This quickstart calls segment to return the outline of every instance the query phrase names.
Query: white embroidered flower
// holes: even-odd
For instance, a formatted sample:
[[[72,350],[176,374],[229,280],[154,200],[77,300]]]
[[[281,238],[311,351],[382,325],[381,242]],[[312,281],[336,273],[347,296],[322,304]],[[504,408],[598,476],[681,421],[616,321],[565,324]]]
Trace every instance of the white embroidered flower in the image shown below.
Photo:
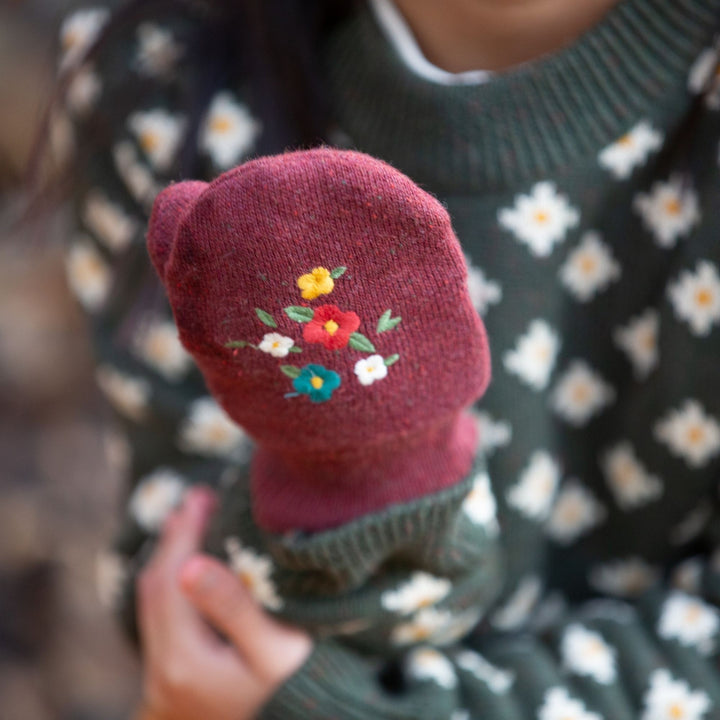
[[[141,73],[154,77],[161,77],[168,74],[174,67],[185,50],[176,42],[171,31],[152,22],[144,22],[137,27],[138,46],[136,60],[138,68]]]
[[[696,556],[685,560],[679,563],[673,570],[670,580],[670,585],[674,588],[690,595],[698,595],[702,589],[702,582],[704,567],[704,563],[703,558]]]
[[[645,164],[649,155],[661,147],[663,140],[663,134],[657,130],[647,121],[643,120],[638,123],[624,135],[601,151],[598,157],[600,165],[611,172],[616,179],[626,179],[630,177],[635,168]]]
[[[518,338],[515,349],[507,352],[503,357],[503,364],[507,371],[515,374],[532,388],[538,391],[543,390],[548,384],[560,346],[560,341],[557,333],[548,323],[543,320],[536,319],[531,322],[526,333]]]
[[[688,399],[679,410],[670,410],[666,417],[656,424],[654,430],[655,437],[660,441],[665,443],[673,454],[684,459],[690,467],[697,468],[704,466],[712,458],[720,452],[720,425],[713,417],[705,413],[701,405],[695,400]]]
[[[421,608],[408,622],[395,626],[390,637],[394,644],[401,645],[406,645],[423,642],[429,642],[436,645],[446,645],[454,642],[465,636],[477,623],[481,616],[481,610],[473,609],[456,614],[446,610],[440,610],[434,607]]]
[[[695,94],[705,93],[705,104],[711,109],[715,110],[720,109],[720,41],[713,47],[707,48],[700,54],[691,67],[688,79],[688,89]]]
[[[498,210],[498,219],[500,226],[512,232],[520,242],[525,243],[532,254],[538,257],[546,257],[551,253],[555,244],[564,240],[569,229],[578,225],[580,218],[579,211],[571,207],[566,196],[559,194],[554,183],[547,181],[535,184],[528,195],[517,195],[513,207]]]
[[[706,526],[713,514],[712,505],[706,499],[683,517],[683,519],[672,528],[669,534],[669,539],[672,544],[677,545],[687,544],[697,538]]]
[[[354,367],[354,371],[360,383],[365,386],[370,385],[377,380],[384,379],[388,373],[388,369],[382,356],[375,354],[357,361]]]
[[[600,458],[600,464],[608,486],[618,506],[625,511],[633,510],[659,498],[663,492],[663,484],[658,477],[649,473],[637,457],[631,444],[627,442],[621,442],[606,451]]]
[[[570,479],[562,487],[553,506],[546,528],[548,535],[560,544],[568,545],[603,521],[606,515],[605,509],[589,490],[576,480]]]
[[[138,231],[140,226],[136,219],[128,215],[120,205],[111,202],[104,193],[98,190],[91,190],[86,197],[82,212],[82,219],[86,226],[105,247],[115,252],[125,250],[130,244]]]
[[[551,400],[551,406],[558,415],[568,423],[575,427],[580,427],[584,425],[607,405],[612,403],[615,398],[615,390],[601,378],[588,364],[581,360],[573,360],[559,379],[552,393]]]
[[[126,188],[135,201],[149,209],[161,188],[156,182],[152,174],[139,158],[135,146],[129,141],[122,141],[113,148],[113,158],[115,167]]]
[[[99,388],[118,412],[126,417],[136,421],[142,420],[146,415],[148,408],[148,401],[151,391],[150,383],[146,379],[133,377],[119,371],[109,365],[99,365],[96,370],[95,375]]]
[[[522,471],[518,483],[507,490],[506,497],[508,504],[529,518],[543,522],[548,516],[551,509],[560,478],[560,469],[556,461],[545,451],[536,451],[532,455],[526,468]]]
[[[491,489],[489,476],[484,472],[475,477],[472,488],[462,503],[462,510],[473,523],[484,526],[488,535],[492,537],[498,536],[499,528],[496,515],[497,508],[495,499]]]
[[[130,515],[139,526],[146,531],[152,533],[158,532],[169,515],[182,501],[187,485],[185,478],[169,468],[159,468],[140,479],[131,496],[128,503],[128,510]]]
[[[278,594],[276,587],[272,579],[273,565],[270,558],[242,545],[239,539],[235,537],[230,537],[225,540],[225,547],[230,567],[256,601],[265,608],[277,611],[283,607],[284,601]]]
[[[409,614],[421,609],[435,605],[449,594],[452,588],[451,582],[446,578],[440,578],[424,572],[414,572],[408,581],[400,585],[397,589],[383,592],[380,599],[382,606],[387,610],[403,614]]]
[[[153,167],[159,171],[169,170],[174,160],[183,136],[185,125],[184,119],[179,115],[170,114],[165,109],[158,109],[134,112],[128,120],[128,126]]]
[[[180,429],[178,444],[183,452],[195,453],[203,455],[223,457],[239,460],[244,458],[248,449],[246,436],[243,430],[232,421],[212,397],[203,397],[194,401],[189,408],[189,412]]]
[[[77,117],[83,116],[91,110],[96,104],[102,90],[102,83],[99,77],[90,64],[88,64],[76,72],[71,80],[66,92],[65,101],[67,106],[71,113]]]
[[[192,358],[185,350],[180,342],[175,324],[171,321],[156,319],[147,319],[139,328],[133,340],[133,347],[136,355],[170,381],[176,381],[182,378],[192,365]]]
[[[572,698],[564,687],[552,687],[547,690],[544,698],[543,705],[538,709],[537,720],[603,720],[601,716],[593,712],[588,711],[582,702]]]
[[[492,625],[498,629],[505,631],[516,630],[526,623],[537,604],[542,591],[542,583],[539,577],[531,575],[523,578],[518,584],[514,591],[501,607],[495,610],[490,620]]]
[[[594,232],[588,232],[583,235],[579,244],[569,254],[565,262],[560,269],[559,274],[562,283],[573,295],[579,302],[586,302],[590,300],[600,291],[604,290],[610,283],[620,277],[621,271],[619,264],[614,260],[610,248],[602,242],[598,233]]]
[[[73,293],[81,304],[89,311],[99,310],[104,304],[108,296],[111,285],[111,275],[109,267],[100,254],[93,246],[89,238],[80,235],[72,244],[66,256],[66,272],[69,286]]]
[[[271,333],[266,333],[258,346],[258,349],[275,357],[280,358],[285,357],[290,353],[290,349],[294,346],[295,342],[293,339],[282,335],[278,333],[273,332]]]
[[[470,673],[477,679],[485,683],[490,690],[496,694],[505,694],[512,686],[515,679],[515,674],[511,671],[501,669],[487,661],[483,656],[476,652],[471,650],[461,650],[456,655],[455,660],[458,667],[465,671]]]
[[[86,51],[94,42],[109,19],[110,13],[107,8],[87,8],[73,13],[64,20],[60,29],[61,59],[61,68],[66,68],[80,60]]]
[[[479,449],[487,456],[492,455],[496,449],[508,445],[512,437],[512,428],[509,422],[502,420],[496,420],[487,412],[481,411],[474,414],[478,429],[479,443]]]
[[[119,430],[117,426],[106,428],[102,435],[102,441],[105,459],[109,468],[118,475],[123,475],[127,473],[131,465],[132,459],[132,447],[125,433]]]
[[[468,272],[468,277],[467,282],[469,295],[472,303],[479,315],[485,317],[490,305],[494,305],[500,302],[502,298],[502,289],[498,282],[486,278],[484,271],[480,268],[472,264],[471,259],[466,255],[466,260]]]
[[[700,336],[707,336],[714,325],[720,322],[720,277],[714,264],[707,261],[702,261],[697,264],[695,273],[685,270],[681,272],[678,280],[668,286],[668,296],[678,317],[688,323],[693,334]]]
[[[650,565],[641,558],[633,557],[622,560],[621,559],[595,566],[589,573],[589,584],[600,592],[615,596],[630,598],[637,597],[657,581],[659,574],[658,569]]]
[[[633,367],[637,379],[645,379],[657,365],[659,357],[658,351],[659,313],[653,309],[647,309],[641,314],[632,318],[627,325],[619,327],[614,330],[613,337],[615,344],[626,353]]]
[[[658,622],[657,631],[660,637],[669,640],[676,640],[682,645],[694,648],[705,655],[710,654],[714,650],[716,637],[720,624],[720,616],[717,610],[699,599],[680,591],[674,591],[668,596],[662,608]]]
[[[261,128],[260,124],[250,113],[245,105],[237,101],[230,92],[224,91],[217,94],[212,100],[201,132],[200,147],[209,154],[215,164],[223,170],[232,167],[250,150]]]
[[[652,232],[658,245],[663,248],[673,248],[680,237],[687,235],[700,220],[700,209],[697,194],[687,183],[681,175],[675,174],[666,182],[654,182],[649,194],[639,193],[633,201],[633,207],[640,215],[646,228]]]
[[[706,693],[700,690],[692,691],[686,681],[675,679],[665,668],[654,671],[650,677],[650,684],[643,700],[644,710],[640,720],[702,720],[704,715],[711,707],[710,699]]]
[[[579,624],[571,624],[563,633],[560,649],[563,664],[570,672],[578,675],[590,677],[602,684],[609,684],[615,681],[617,676],[616,661],[616,651],[606,643],[600,634],[590,630]]]
[[[457,677],[452,663],[442,654],[436,650],[427,647],[417,649],[411,652],[407,660],[407,670],[409,675],[416,680],[430,680],[447,689],[453,689],[457,684]]]
[[[108,609],[118,608],[129,576],[128,559],[119,554],[108,550],[99,552],[96,558],[95,573],[96,589],[99,600],[102,606]]]

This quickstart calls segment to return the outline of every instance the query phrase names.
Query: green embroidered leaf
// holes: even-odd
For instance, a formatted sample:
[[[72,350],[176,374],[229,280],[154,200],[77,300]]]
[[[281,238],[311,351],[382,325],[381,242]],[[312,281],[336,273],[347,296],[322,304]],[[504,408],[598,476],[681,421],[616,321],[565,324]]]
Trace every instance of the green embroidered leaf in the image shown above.
[[[340,277],[346,272],[347,268],[347,267],[343,266],[339,266],[339,267],[333,269],[330,273],[330,277],[334,279],[336,279]]]
[[[255,308],[256,313],[261,322],[268,326],[272,328],[276,328],[278,327],[276,322],[270,314],[263,310],[259,308]]]
[[[352,348],[364,352],[375,352],[376,349],[369,339],[360,333],[355,332],[350,335],[349,344]]]
[[[394,354],[384,359],[384,363],[386,367],[388,367],[394,364],[398,361],[400,357],[399,354]]]
[[[377,334],[393,329],[400,323],[402,318],[398,316],[393,318],[391,315],[391,310],[389,309],[383,313],[378,322],[377,329]]]
[[[239,348],[244,348],[251,344],[246,341],[238,340],[236,341],[231,341],[225,344],[225,347],[230,349]]]
[[[303,350],[299,347],[295,345],[289,349],[289,352],[296,353],[301,353],[302,351]]]
[[[300,306],[290,306],[283,309],[289,318],[295,321],[304,323],[312,320],[314,315],[313,309],[311,308]]]
[[[284,365],[279,368],[285,375],[293,379],[297,378],[301,374],[301,370],[299,367],[291,365]]]

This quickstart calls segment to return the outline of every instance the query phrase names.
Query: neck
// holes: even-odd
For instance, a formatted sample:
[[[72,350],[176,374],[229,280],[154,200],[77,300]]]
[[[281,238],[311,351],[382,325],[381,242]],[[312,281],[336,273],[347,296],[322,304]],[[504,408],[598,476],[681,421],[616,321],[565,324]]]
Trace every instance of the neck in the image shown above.
[[[394,0],[396,6],[406,19],[427,59],[438,67],[453,73],[475,70],[501,71],[558,50],[571,43],[600,20],[603,16],[619,0],[504,0],[449,0],[445,3],[434,0]]]

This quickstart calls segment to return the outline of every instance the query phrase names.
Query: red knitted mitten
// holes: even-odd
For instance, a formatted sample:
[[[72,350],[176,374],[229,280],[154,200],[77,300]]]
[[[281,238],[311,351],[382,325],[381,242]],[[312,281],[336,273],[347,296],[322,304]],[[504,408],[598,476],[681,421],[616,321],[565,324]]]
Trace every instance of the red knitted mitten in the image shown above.
[[[464,410],[485,391],[491,373],[485,331],[468,297],[464,257],[442,205],[389,165],[359,153],[320,149],[258,159],[227,172],[212,183],[184,182],[169,187],[156,199],[148,235],[149,252],[167,291],[183,344],[193,355],[217,401],[259,444],[251,468],[253,508],[257,523],[269,531],[330,528],[371,511],[441,489],[459,481],[470,471],[477,443],[474,422]]]

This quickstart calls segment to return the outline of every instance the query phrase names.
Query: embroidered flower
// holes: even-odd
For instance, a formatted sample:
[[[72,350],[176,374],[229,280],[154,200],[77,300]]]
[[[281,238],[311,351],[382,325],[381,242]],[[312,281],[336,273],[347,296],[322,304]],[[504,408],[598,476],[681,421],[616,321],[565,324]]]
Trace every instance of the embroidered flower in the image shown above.
[[[192,366],[193,362],[191,356],[186,352],[179,339],[177,328],[172,321],[156,319],[147,319],[139,328],[133,340],[133,347],[135,354],[169,381],[177,381],[183,377]]]
[[[637,557],[632,557],[625,559],[620,559],[593,567],[589,574],[589,582],[592,587],[603,593],[619,597],[634,598],[639,596],[658,580],[659,572],[657,568],[649,565],[646,561]]]
[[[584,425],[607,405],[614,401],[615,395],[613,388],[609,385],[593,370],[583,360],[573,360],[558,381],[553,391],[551,399],[551,406],[560,417],[574,427],[580,427]]]
[[[151,387],[148,381],[142,378],[136,378],[123,373],[108,365],[101,365],[97,367],[95,375],[99,388],[118,412],[131,420],[140,421],[145,417],[148,407],[148,401],[151,391]]]
[[[691,67],[688,79],[688,89],[695,94],[705,93],[705,102],[708,108],[715,110],[720,109],[720,40],[717,40],[715,47],[706,48],[698,57]]]
[[[500,284],[498,282],[487,279],[483,270],[473,264],[469,257],[466,256],[466,260],[468,272],[467,284],[470,297],[472,303],[479,315],[485,316],[490,306],[499,303],[502,298],[502,292]]]
[[[479,449],[487,456],[492,455],[496,449],[508,445],[512,437],[512,428],[509,422],[502,420],[496,420],[487,412],[481,411],[474,414],[476,421],[478,430],[479,442]]]
[[[560,647],[563,664],[570,672],[578,675],[590,677],[602,684],[609,684],[614,682],[617,676],[616,659],[616,651],[606,643],[600,634],[589,630],[580,624],[572,624],[564,631]]]
[[[568,480],[559,492],[551,513],[546,529],[549,536],[560,544],[568,545],[600,523],[605,517],[606,513],[603,506],[588,489],[576,480]]]
[[[521,579],[512,594],[505,601],[493,614],[491,618],[491,623],[495,628],[505,631],[516,630],[526,623],[537,604],[542,591],[542,584],[539,578],[533,574]]]
[[[117,172],[131,196],[140,204],[146,207],[150,207],[161,188],[156,182],[153,176],[144,163],[139,160],[135,146],[129,141],[122,141],[113,148],[113,160]]]
[[[632,364],[637,379],[645,379],[658,363],[658,348],[659,314],[655,309],[647,309],[641,314],[631,319],[627,325],[614,329],[613,338],[617,346],[626,353]]]
[[[451,582],[445,578],[440,578],[424,572],[414,572],[408,581],[400,585],[397,589],[384,592],[381,597],[381,604],[387,610],[404,614],[409,614],[421,609],[434,605],[447,596],[452,588]]]
[[[80,303],[89,311],[99,310],[104,304],[109,294],[111,283],[111,276],[109,267],[100,254],[93,246],[89,238],[81,236],[73,242],[66,256],[66,271],[69,286]]]
[[[582,702],[571,697],[568,692],[564,687],[551,687],[546,692],[542,706],[538,709],[537,720],[603,720],[601,716],[596,713],[588,711]]]
[[[126,214],[121,206],[111,202],[103,193],[97,190],[92,190],[87,194],[82,213],[82,219],[89,230],[93,232],[99,241],[109,249],[113,251],[121,251],[127,248],[139,229],[138,221]]]
[[[477,679],[485,683],[490,690],[496,694],[505,694],[512,686],[515,679],[515,674],[511,671],[501,669],[487,661],[483,656],[476,652],[471,650],[462,650],[456,654],[455,660],[459,668],[471,674]]]
[[[407,622],[396,626],[391,633],[391,641],[397,645],[407,645],[424,642],[431,642],[438,645],[443,645],[451,643],[464,636],[475,626],[480,616],[480,611],[474,609],[458,614],[454,614],[447,610],[440,610],[434,607],[427,607],[420,610]]]
[[[716,634],[720,628],[720,616],[716,609],[703,602],[698,598],[679,591],[674,591],[668,596],[662,608],[658,622],[657,631],[661,638],[676,640],[682,645],[695,648],[700,652],[707,655],[714,651]]]
[[[645,164],[649,155],[661,147],[663,140],[663,134],[657,130],[647,121],[643,120],[637,124],[624,135],[601,151],[598,157],[601,166],[609,170],[616,179],[628,179],[635,168]]]
[[[515,349],[507,352],[503,357],[503,363],[507,371],[515,374],[532,388],[538,391],[543,390],[547,385],[552,372],[560,345],[560,341],[557,333],[545,320],[532,320],[526,333],[518,338]]]
[[[312,319],[303,326],[303,337],[307,343],[318,343],[331,350],[340,349],[346,346],[350,340],[350,336],[357,330],[360,324],[360,319],[357,314],[351,311],[345,313],[333,305],[324,305],[316,308]]]
[[[498,215],[499,224],[514,234],[520,242],[525,243],[533,255],[543,257],[550,255],[555,244],[564,240],[568,230],[578,225],[580,218],[580,213],[570,205],[566,197],[558,193],[554,183],[545,181],[535,184],[529,194],[516,196],[514,207],[499,210]]]
[[[284,601],[278,594],[276,587],[272,579],[273,567],[271,559],[267,556],[261,555],[250,548],[244,547],[238,538],[230,537],[225,540],[225,547],[230,567],[251,595],[259,604],[268,609],[277,611],[283,607]]]
[[[315,299],[321,295],[331,293],[334,288],[334,281],[329,270],[323,267],[316,267],[309,273],[303,275],[298,278],[297,284],[301,292],[302,297],[307,300],[311,300]]]
[[[714,325],[720,322],[720,277],[714,264],[707,261],[701,261],[697,264],[695,273],[685,270],[681,272],[678,280],[668,286],[668,296],[678,317],[688,323],[693,334],[700,336],[707,336]]]
[[[80,117],[88,113],[95,105],[102,91],[102,83],[100,78],[93,68],[92,64],[87,64],[76,72],[70,82],[65,99],[68,108],[73,115]]]
[[[176,472],[167,468],[159,468],[139,481],[128,502],[128,510],[131,516],[140,527],[147,532],[154,533],[159,531],[168,515],[181,503],[186,487],[186,480]]]
[[[152,22],[144,22],[137,27],[138,46],[137,53],[137,65],[140,72],[152,77],[161,77],[170,73],[183,53],[183,48],[176,42],[171,31]]]
[[[474,524],[484,526],[488,535],[492,537],[497,536],[499,529],[496,515],[497,511],[496,501],[491,489],[488,473],[482,472],[474,478],[472,488],[462,503],[462,510]]]
[[[387,376],[388,370],[383,357],[379,355],[373,355],[356,362],[354,369],[360,383],[365,386],[370,385],[377,380],[381,380]]]
[[[106,8],[90,8],[74,12],[65,19],[60,27],[61,61],[61,68],[66,68],[81,59],[85,52],[95,41],[110,17],[110,11]]]
[[[673,248],[680,237],[687,235],[700,220],[700,210],[697,194],[682,175],[675,174],[666,182],[659,181],[653,184],[649,194],[639,193],[634,200],[633,207],[640,214],[647,229],[652,232],[658,245],[663,248]]]
[[[559,273],[563,285],[581,302],[586,302],[590,300],[600,291],[604,289],[613,281],[618,279],[621,273],[620,266],[613,258],[610,248],[600,240],[599,234],[595,232],[589,232],[584,235],[576,248],[570,252]]]
[[[407,670],[409,675],[417,680],[430,680],[447,689],[453,689],[457,684],[457,679],[453,665],[443,654],[431,648],[420,648],[410,653],[407,662]]]
[[[528,465],[521,474],[518,483],[509,489],[506,496],[508,504],[529,518],[542,521],[546,519],[550,511],[560,478],[560,470],[556,461],[546,451],[537,451],[532,454]]]
[[[258,346],[258,349],[275,357],[279,358],[286,357],[295,343],[293,339],[282,335],[278,333],[273,332],[271,333],[266,333]]]
[[[650,677],[650,684],[648,690],[643,699],[644,710],[640,720],[702,720],[704,715],[711,707],[711,701],[707,694],[700,690],[692,691],[686,681],[675,679],[668,670],[660,669],[654,671]]]
[[[132,114],[128,121],[128,126],[153,167],[160,172],[169,170],[174,160],[184,132],[185,123],[181,116],[171,114],[162,108],[146,111],[139,111]]]
[[[605,476],[606,481],[618,506],[625,511],[633,510],[659,498],[663,491],[663,484],[659,478],[649,473],[636,456],[632,446],[627,442],[621,442],[608,450],[600,457],[600,465]]]
[[[129,564],[127,558],[117,553],[109,551],[102,551],[96,556],[95,573],[96,592],[101,605],[108,609],[115,609],[119,607],[121,598],[129,577]]]
[[[293,386],[298,393],[308,395],[311,401],[317,403],[323,402],[329,400],[334,392],[341,384],[341,378],[337,373],[320,365],[310,364],[303,368],[298,376],[293,381]]]
[[[244,458],[248,451],[248,442],[247,437],[243,430],[231,420],[211,396],[198,398],[190,405],[188,414],[180,426],[178,440],[178,445],[183,452],[240,460]]]
[[[202,128],[200,143],[202,149],[209,154],[216,166],[222,169],[230,168],[249,152],[260,130],[260,124],[250,113],[247,107],[241,103],[227,90],[217,94],[212,100]]]
[[[667,416],[656,424],[654,430],[655,437],[660,441],[667,444],[672,453],[684,459],[690,467],[697,468],[704,466],[709,460],[720,452],[720,425],[713,417],[705,413],[701,405],[695,400],[687,399],[681,409],[670,411]]]

